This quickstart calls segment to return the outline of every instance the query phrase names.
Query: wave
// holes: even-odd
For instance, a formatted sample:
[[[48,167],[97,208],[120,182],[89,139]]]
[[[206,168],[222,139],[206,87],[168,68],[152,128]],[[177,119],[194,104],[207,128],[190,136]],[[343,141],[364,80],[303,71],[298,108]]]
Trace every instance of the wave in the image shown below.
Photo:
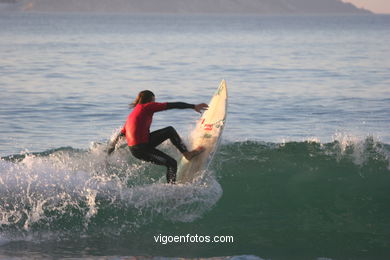
[[[164,168],[134,160],[126,148],[122,148],[107,158],[104,144],[94,144],[88,151],[67,147],[36,153],[12,155],[0,159],[0,232],[2,237],[11,238],[50,233],[60,239],[75,235],[80,236],[86,235],[115,237],[124,235],[128,237],[141,233],[151,235],[157,231],[169,233],[174,223],[177,232],[189,232],[191,225],[196,224],[198,233],[219,233],[221,229],[217,224],[222,217],[226,226],[221,230],[246,237],[275,234],[284,235],[285,229],[303,232],[359,232],[363,234],[390,236],[388,222],[390,212],[388,208],[390,177],[390,146],[370,137],[363,140],[344,138],[325,144],[313,141],[278,143],[266,143],[250,141],[225,143],[221,145],[210,168],[194,184],[178,185],[165,184]],[[162,149],[177,156],[175,151],[165,144]]]
[[[222,194],[221,187],[211,175],[205,173],[194,185],[169,185],[165,183],[165,170],[153,165],[134,160],[130,155],[127,149],[121,149],[112,156],[108,157],[105,151],[105,145],[95,144],[90,149],[86,151],[65,147],[39,153],[24,154],[8,156],[1,159],[0,164],[0,223],[2,233],[12,234],[16,231],[23,233],[48,230],[53,231],[85,232],[89,229],[97,226],[108,227],[112,230],[121,229],[132,230],[137,227],[151,222],[156,218],[169,219],[175,221],[190,222],[199,217],[213,206]]]

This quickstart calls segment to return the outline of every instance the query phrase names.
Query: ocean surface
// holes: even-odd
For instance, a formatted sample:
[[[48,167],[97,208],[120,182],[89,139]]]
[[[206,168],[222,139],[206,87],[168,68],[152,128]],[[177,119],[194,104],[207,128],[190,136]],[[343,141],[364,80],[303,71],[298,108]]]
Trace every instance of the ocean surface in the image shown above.
[[[45,14],[0,13],[0,259],[24,258],[123,259],[209,258],[220,259],[389,259],[390,250],[390,15],[312,16],[225,16]],[[123,145],[110,158],[105,154],[106,144],[123,124],[130,111],[128,107],[140,90],[149,89],[155,93],[157,101],[208,102],[222,78],[227,81],[229,96],[228,114],[222,142],[209,169],[191,185],[165,185],[164,168],[135,160]],[[152,129],[173,125],[187,142],[199,114],[191,110],[172,110],[155,114]],[[227,243],[185,242],[156,242],[155,237],[186,236],[229,236],[235,240]],[[170,143],[164,143],[160,148],[178,159],[179,155]]]

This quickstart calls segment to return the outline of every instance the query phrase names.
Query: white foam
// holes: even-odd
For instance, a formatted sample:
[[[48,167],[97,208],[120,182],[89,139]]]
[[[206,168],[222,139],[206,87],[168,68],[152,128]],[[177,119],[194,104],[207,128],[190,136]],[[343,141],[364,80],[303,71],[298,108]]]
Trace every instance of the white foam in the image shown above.
[[[336,142],[336,148],[338,148],[340,152],[339,151],[338,157],[339,159],[349,154],[356,165],[362,166],[367,163],[370,155],[371,150],[378,154],[381,154],[388,162],[388,169],[390,169],[390,159],[389,152],[384,147],[379,138],[372,136],[361,136],[344,133],[336,133],[333,137],[334,142]]]
[[[65,150],[53,153],[48,156],[40,156],[28,155],[19,162],[12,162],[0,160],[0,192],[1,196],[0,211],[0,224],[11,226],[15,225],[22,226],[25,231],[29,231],[34,223],[48,220],[45,211],[63,213],[67,213],[71,207],[79,210],[83,216],[86,229],[90,222],[99,212],[99,199],[114,202],[128,208],[134,208],[142,212],[147,212],[151,214],[140,216],[139,224],[150,222],[157,216],[173,221],[190,222],[200,217],[214,205],[222,195],[222,189],[210,172],[204,173],[198,181],[191,185],[171,185],[165,184],[163,173],[159,183],[153,183],[143,171],[153,169],[151,164],[129,161],[129,153],[127,149],[117,152],[109,158],[105,154],[103,146],[96,146],[88,152],[69,151]],[[158,171],[165,172],[165,168],[159,167]]]
[[[122,200],[126,201],[133,206],[145,210],[149,210],[153,215],[157,214],[160,215],[166,219],[174,221],[191,222],[198,218],[211,208],[218,201],[222,194],[222,189],[218,182],[212,177],[208,177],[206,182],[204,179],[192,184],[180,184],[174,185],[157,183],[143,186],[139,186],[123,191],[121,195]]]

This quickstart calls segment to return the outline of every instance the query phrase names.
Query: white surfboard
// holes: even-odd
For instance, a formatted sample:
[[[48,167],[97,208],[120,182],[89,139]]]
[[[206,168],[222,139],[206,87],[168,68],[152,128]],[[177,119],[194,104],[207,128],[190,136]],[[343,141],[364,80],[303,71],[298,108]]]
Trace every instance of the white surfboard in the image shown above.
[[[182,157],[179,166],[177,177],[178,183],[186,183],[191,182],[200,175],[203,170],[206,170],[211,162],[220,142],[222,133],[225,123],[227,111],[227,89],[225,80],[222,80],[217,90],[210,101],[208,110],[206,110],[198,121],[194,130],[191,135],[190,142],[190,148],[194,149],[200,146],[204,146],[205,151],[200,154],[189,161]]]

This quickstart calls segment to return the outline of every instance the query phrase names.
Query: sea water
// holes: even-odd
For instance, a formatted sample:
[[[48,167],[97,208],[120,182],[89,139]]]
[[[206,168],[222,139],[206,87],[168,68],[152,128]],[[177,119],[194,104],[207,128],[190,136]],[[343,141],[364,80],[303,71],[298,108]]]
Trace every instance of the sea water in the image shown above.
[[[0,235],[0,257],[54,258],[63,257],[85,258],[164,257],[216,257],[224,259],[386,259],[390,254],[390,211],[388,205],[390,194],[390,15],[321,16],[254,16],[38,14],[0,13]],[[130,111],[128,107],[140,90],[149,89],[155,93],[157,101],[199,103],[207,103],[222,79],[226,79],[229,93],[228,115],[222,143],[209,170],[191,185],[165,185],[164,168],[137,161],[124,146],[109,157],[105,154],[106,143],[121,127]],[[191,110],[172,110],[155,114],[152,129],[173,125],[186,142],[199,115]],[[156,243],[155,236],[186,235],[225,235],[234,237],[233,243]],[[159,147],[176,158],[180,155],[168,142]]]

